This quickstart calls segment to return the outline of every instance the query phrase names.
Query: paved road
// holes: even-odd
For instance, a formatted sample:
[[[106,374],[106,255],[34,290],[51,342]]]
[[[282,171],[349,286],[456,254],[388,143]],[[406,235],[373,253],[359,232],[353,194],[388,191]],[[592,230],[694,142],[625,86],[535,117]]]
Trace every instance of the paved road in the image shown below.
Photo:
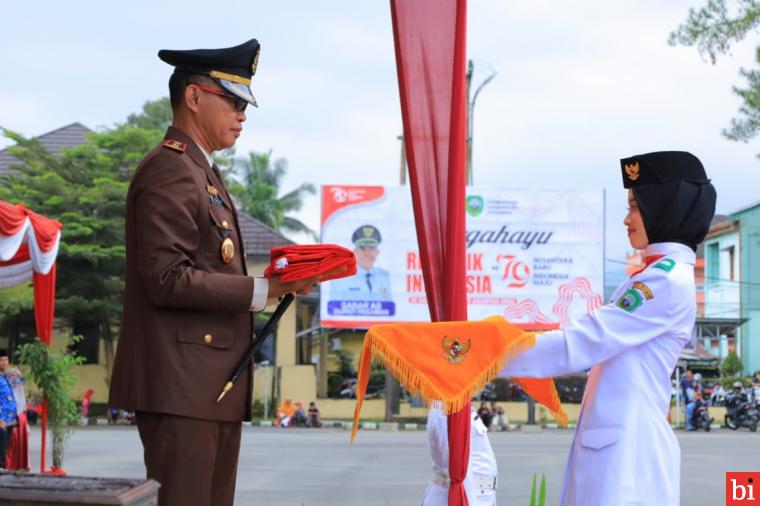
[[[236,506],[416,506],[431,475],[425,432],[360,432],[356,445],[348,446],[348,431],[330,429],[312,430],[291,429],[285,430],[245,427],[243,436],[237,485]],[[725,471],[760,471],[760,433],[732,432],[724,429],[707,433],[678,433],[683,454],[682,501],[683,506],[716,506],[724,504]],[[556,430],[538,434],[494,433],[490,435],[500,469],[498,497],[500,506],[528,506],[530,481],[534,472],[547,474],[548,504],[557,504],[566,454],[572,435],[570,431]],[[144,477],[141,448],[137,432],[133,427],[90,427],[75,431],[66,452],[64,466],[71,475],[123,477]],[[32,440],[33,461],[38,464],[39,432],[35,429]]]

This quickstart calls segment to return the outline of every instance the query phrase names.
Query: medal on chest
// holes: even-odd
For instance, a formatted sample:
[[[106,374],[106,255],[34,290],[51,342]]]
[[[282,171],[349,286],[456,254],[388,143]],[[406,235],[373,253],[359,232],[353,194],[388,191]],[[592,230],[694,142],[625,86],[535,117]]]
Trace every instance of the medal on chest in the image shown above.
[[[222,241],[221,246],[221,256],[224,263],[227,264],[231,263],[234,257],[235,253],[235,247],[233,241],[228,237]]]

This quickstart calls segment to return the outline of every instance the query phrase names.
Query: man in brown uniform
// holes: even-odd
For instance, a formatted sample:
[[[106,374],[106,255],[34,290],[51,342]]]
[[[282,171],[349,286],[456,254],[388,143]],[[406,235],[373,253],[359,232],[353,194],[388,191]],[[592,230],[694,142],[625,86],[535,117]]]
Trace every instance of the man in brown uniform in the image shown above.
[[[248,276],[236,210],[210,154],[234,145],[241,132],[247,104],[256,104],[249,87],[259,55],[259,42],[252,40],[235,47],[215,50],[159,51],[159,58],[176,67],[169,84],[174,120],[163,141],[142,160],[131,182],[127,198],[126,231],[126,283],[122,326],[110,389],[109,405],[135,412],[148,476],[161,483],[159,498],[161,506],[221,506],[233,504],[242,421],[250,419],[252,371],[217,405],[217,395],[252,340],[252,312],[264,309],[268,300],[292,292],[308,293],[316,278],[290,283]]]

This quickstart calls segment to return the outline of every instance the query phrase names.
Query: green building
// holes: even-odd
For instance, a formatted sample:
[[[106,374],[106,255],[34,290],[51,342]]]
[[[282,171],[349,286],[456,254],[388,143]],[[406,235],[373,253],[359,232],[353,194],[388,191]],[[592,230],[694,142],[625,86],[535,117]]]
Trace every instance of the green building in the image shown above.
[[[728,220],[714,225],[705,240],[705,317],[737,322],[735,330],[703,344],[710,351],[723,357],[728,349],[735,349],[741,358],[746,375],[760,369],[760,202],[756,202],[731,213]]]

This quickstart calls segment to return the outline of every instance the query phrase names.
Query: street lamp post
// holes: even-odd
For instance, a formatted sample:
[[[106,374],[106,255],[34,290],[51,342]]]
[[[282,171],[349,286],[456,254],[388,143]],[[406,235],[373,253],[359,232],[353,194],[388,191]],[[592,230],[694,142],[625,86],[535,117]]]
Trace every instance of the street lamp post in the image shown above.
[[[471,83],[474,72],[474,67],[473,60],[469,60],[467,70],[466,79],[468,103],[467,114],[467,133],[466,156],[467,160],[466,173],[466,183],[468,186],[473,184],[472,155],[473,144],[474,116],[474,110],[477,97],[482,88],[492,80],[498,74],[491,69],[491,74],[477,87],[470,100]]]

